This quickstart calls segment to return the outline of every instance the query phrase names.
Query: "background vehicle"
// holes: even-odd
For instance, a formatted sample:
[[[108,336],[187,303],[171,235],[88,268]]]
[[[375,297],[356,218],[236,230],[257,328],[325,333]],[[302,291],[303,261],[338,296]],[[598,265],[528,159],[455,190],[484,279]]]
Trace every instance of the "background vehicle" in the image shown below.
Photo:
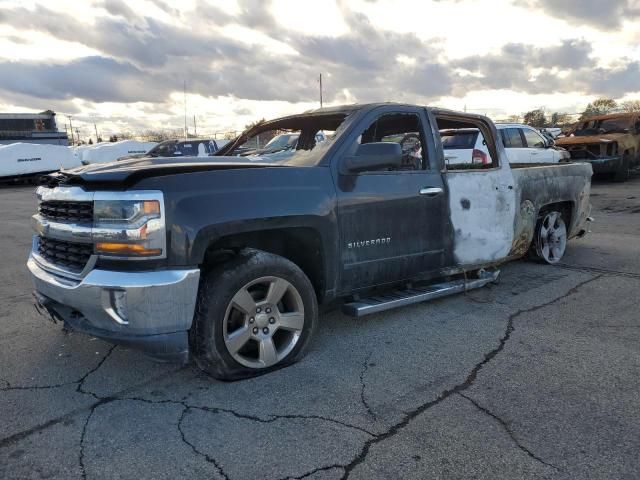
[[[496,126],[506,150],[509,161],[514,164],[525,163],[557,163],[570,160],[570,156],[564,149],[556,147],[553,139],[545,137],[534,128],[527,125],[515,124],[497,124]],[[488,160],[488,150],[484,138],[478,129],[460,129],[440,131],[447,164],[455,164],[466,163],[470,159],[473,164],[486,164]]]
[[[151,158],[87,167],[48,176],[46,185],[38,189],[39,209],[33,220],[36,232],[28,265],[35,283],[38,308],[77,330],[115,342],[124,342],[166,359],[186,360],[193,354],[201,368],[220,379],[236,379],[264,373],[290,364],[304,356],[318,321],[318,304],[343,298],[345,314],[360,316],[480,287],[498,278],[497,264],[529,254],[549,264],[560,262],[569,239],[587,232],[591,167],[585,163],[511,167],[494,124],[486,117],[410,105],[374,104],[327,108],[265,122],[249,129],[211,158]],[[445,165],[440,136],[433,131],[478,129],[486,140],[487,163]],[[299,131],[298,142],[286,160],[254,162],[241,160],[233,154],[254,137],[270,130]],[[336,132],[327,141],[315,141],[320,132]]]
[[[256,149],[246,148],[246,144],[241,148],[236,151],[237,155],[250,158],[252,160],[280,160],[289,158],[291,153],[296,149],[299,137],[299,133],[283,133],[275,136],[266,144],[264,148]],[[315,134],[316,144],[326,140],[326,136],[322,131]]]
[[[123,156],[117,160],[126,160],[135,158],[152,157],[167,157],[208,156],[212,155],[218,151],[218,143],[213,139],[187,140],[186,141],[172,140],[165,141],[160,143],[145,153]]]
[[[572,159],[591,163],[595,173],[612,173],[615,181],[623,181],[628,179],[630,169],[640,165],[640,113],[634,113],[624,113],[596,116],[577,123],[567,137],[558,139],[557,144],[567,149]]]

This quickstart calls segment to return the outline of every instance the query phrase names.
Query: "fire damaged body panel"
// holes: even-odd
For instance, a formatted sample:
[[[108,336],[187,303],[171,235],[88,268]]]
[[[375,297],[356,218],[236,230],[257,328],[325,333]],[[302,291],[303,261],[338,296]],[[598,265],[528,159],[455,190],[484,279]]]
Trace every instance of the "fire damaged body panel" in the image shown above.
[[[633,113],[629,114],[614,114],[592,117],[577,124],[568,137],[557,139],[555,144],[569,150],[572,160],[588,162],[592,165],[594,173],[614,173],[622,180],[626,178],[629,169],[640,164],[640,113]]]
[[[185,358],[198,296],[197,278],[222,268],[243,252],[260,250],[286,258],[300,268],[308,278],[320,303],[412,282],[429,281],[495,265],[524,255],[529,250],[541,213],[550,210],[562,212],[571,238],[584,232],[589,214],[590,164],[564,164],[511,168],[494,124],[486,117],[431,109],[415,105],[377,104],[319,110],[258,125],[221,150],[219,157],[172,159],[138,159],[64,172],[47,180],[45,197],[67,202],[89,198],[96,191],[104,198],[143,198],[151,191],[162,200],[161,209],[155,211],[164,227],[161,256],[153,259],[132,259],[105,256],[95,252],[81,273],[67,273],[63,266],[42,262],[35,249],[28,264],[36,284],[38,303],[67,324],[106,339],[155,349],[166,359],[171,352]],[[447,171],[438,126],[438,121],[471,123],[482,130],[494,163],[476,169]],[[249,135],[273,127],[292,130],[298,125],[301,131],[298,149],[287,160],[246,162],[233,154]],[[179,333],[167,317],[172,310],[153,308],[154,319],[144,314],[152,306],[146,290],[174,299],[194,312],[182,309]],[[407,138],[411,148],[404,150],[395,144],[394,124],[378,120],[384,117],[403,124],[401,144]],[[315,129],[336,130],[330,139],[315,148]],[[88,298],[75,297],[80,285],[95,293],[96,304],[87,305]],[[83,225],[84,242],[95,243],[96,225]],[[375,170],[357,169],[363,159],[376,166]],[[371,136],[368,156],[356,156]],[[95,276],[108,278],[108,282],[86,285]],[[155,320],[173,327],[160,331],[152,325]],[[389,165],[381,161],[375,152],[388,152]],[[172,345],[156,336],[172,334]],[[166,277],[160,288],[153,281]],[[40,229],[40,236],[56,230]]]

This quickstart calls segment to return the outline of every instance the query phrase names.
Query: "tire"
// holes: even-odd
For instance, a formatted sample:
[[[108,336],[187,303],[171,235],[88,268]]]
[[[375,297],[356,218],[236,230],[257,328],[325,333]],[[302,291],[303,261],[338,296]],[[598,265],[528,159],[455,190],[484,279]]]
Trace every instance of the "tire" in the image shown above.
[[[548,264],[556,264],[560,262],[566,250],[566,246],[568,238],[566,226],[562,217],[562,212],[551,210],[542,213],[537,223],[535,231],[534,238],[530,252],[530,257],[536,261]]]
[[[630,176],[630,171],[629,173],[630,165],[630,155],[626,152],[623,157],[622,163],[618,169],[614,172],[613,177],[614,182],[624,182],[628,180]]]
[[[204,274],[199,290],[195,317],[191,332],[192,345],[198,366],[207,373],[220,380],[232,381],[264,374],[287,366],[301,359],[307,351],[317,324],[318,308],[315,292],[308,278],[299,267],[283,257],[257,250],[243,250],[240,254],[221,266]]]

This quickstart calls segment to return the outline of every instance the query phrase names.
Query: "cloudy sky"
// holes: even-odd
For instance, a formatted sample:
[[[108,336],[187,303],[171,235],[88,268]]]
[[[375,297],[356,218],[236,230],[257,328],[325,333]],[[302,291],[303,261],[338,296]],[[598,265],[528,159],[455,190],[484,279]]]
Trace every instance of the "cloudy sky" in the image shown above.
[[[37,111],[49,108],[71,116],[86,136],[95,121],[103,132],[182,128],[184,115],[183,82],[187,85],[187,107],[190,129],[195,115],[199,132],[209,134],[241,128],[255,119],[297,112],[318,106],[318,73],[323,74],[325,102],[329,104],[378,101],[400,101],[476,111],[499,118],[540,107],[553,111],[580,112],[589,101],[600,96],[622,99],[640,98],[640,0],[271,0],[179,0],[59,0],[53,1],[0,0],[0,111]]]

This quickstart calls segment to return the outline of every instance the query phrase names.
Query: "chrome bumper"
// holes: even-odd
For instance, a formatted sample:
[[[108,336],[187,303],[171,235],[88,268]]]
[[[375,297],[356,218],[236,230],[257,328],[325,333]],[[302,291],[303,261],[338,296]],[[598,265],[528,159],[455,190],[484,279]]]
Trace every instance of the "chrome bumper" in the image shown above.
[[[181,358],[188,354],[187,332],[191,326],[194,314],[200,273],[199,269],[169,270],[142,272],[125,272],[93,269],[80,279],[70,279],[48,271],[31,255],[27,264],[35,285],[37,304],[44,308],[55,318],[61,319],[72,328],[109,341],[125,343],[141,347],[149,353],[164,357],[177,355]]]

